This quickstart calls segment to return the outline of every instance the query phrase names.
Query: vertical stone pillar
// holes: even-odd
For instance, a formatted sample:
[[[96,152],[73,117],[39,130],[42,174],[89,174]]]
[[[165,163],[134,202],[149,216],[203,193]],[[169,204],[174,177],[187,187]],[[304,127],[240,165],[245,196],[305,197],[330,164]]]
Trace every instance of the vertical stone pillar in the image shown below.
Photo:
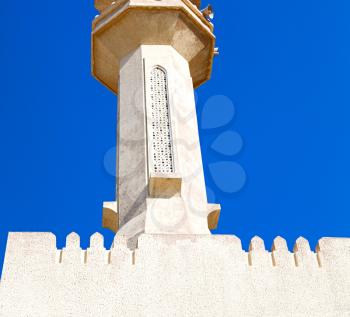
[[[157,233],[195,233],[202,234],[209,233],[207,221],[208,210],[199,140],[192,79],[190,73],[188,62],[169,45],[143,45],[122,60],[120,67],[118,129],[118,158],[117,162],[118,180],[118,206],[120,226],[120,233],[128,235],[138,232]]]
[[[93,22],[92,41],[92,71],[96,78],[118,95],[117,180],[117,202],[104,203],[104,225],[122,235],[134,237],[144,232],[154,234],[209,234],[208,222],[211,229],[217,224],[220,208],[216,205],[208,205],[206,194],[193,89],[209,79],[211,71],[215,39],[213,33],[213,26],[203,15],[199,9],[200,2],[188,2],[177,0],[156,2],[147,0],[130,0],[110,2],[95,2],[101,13]]]

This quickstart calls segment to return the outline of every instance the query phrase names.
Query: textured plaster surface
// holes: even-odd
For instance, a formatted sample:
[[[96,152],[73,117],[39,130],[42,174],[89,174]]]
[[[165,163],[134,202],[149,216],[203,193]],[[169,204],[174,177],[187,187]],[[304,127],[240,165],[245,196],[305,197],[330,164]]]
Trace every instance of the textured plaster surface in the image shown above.
[[[320,240],[316,252],[312,252],[307,241],[301,238],[296,241],[293,254],[288,251],[285,240],[276,237],[271,252],[266,251],[262,240],[256,237],[252,240],[249,252],[242,251],[240,240],[234,236],[184,235],[140,235],[136,251],[129,250],[123,237],[117,235],[111,250],[103,248],[103,238],[98,234],[92,236],[90,246],[86,251],[80,248],[78,235],[68,235],[66,247],[62,250],[56,250],[55,236],[49,233],[11,233],[8,240],[6,256],[0,289],[0,317],[106,316],[238,316],[271,317],[276,316],[311,317],[350,316],[350,239],[324,238]]]
[[[120,71],[120,90],[118,108],[117,176],[118,188],[117,196],[120,227],[118,234],[132,237],[144,232],[148,233],[197,234],[209,234],[208,223],[208,208],[199,139],[196,110],[191,76],[188,63],[171,45],[142,45],[122,60]],[[150,76],[152,68],[159,66],[166,71],[168,86],[168,96],[170,115],[170,127],[172,139],[175,172],[172,179],[167,175],[158,175],[157,182],[152,182],[152,151],[151,116]],[[166,195],[153,195],[155,191]]]

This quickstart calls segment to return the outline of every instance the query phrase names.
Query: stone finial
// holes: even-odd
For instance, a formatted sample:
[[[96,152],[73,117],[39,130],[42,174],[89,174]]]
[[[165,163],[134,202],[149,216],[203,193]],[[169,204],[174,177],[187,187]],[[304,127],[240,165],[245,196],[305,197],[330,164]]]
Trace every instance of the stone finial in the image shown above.
[[[90,238],[90,245],[88,249],[86,250],[85,255],[84,262],[89,265],[92,266],[109,264],[110,262],[110,252],[105,249],[104,244],[104,236],[97,232],[93,234]]]
[[[284,267],[294,267],[295,265],[295,260],[293,254],[289,252],[287,243],[285,239],[279,236],[278,236],[274,239],[272,247],[272,254],[271,252],[273,266]]]
[[[263,239],[257,236],[256,236],[252,238],[249,247],[249,251],[257,251],[257,250],[261,251],[265,251],[265,245]]]
[[[77,233],[73,232],[66,237],[66,248],[73,249],[80,249],[80,237]]]
[[[269,253],[269,252],[266,251],[264,241],[260,237],[256,236],[251,239],[251,241],[249,247],[248,258],[248,262],[250,266],[261,267],[268,267],[272,265],[271,261],[271,257]]]
[[[84,256],[85,258],[84,252],[82,252],[80,245],[80,237],[77,233],[73,232],[66,237],[66,244],[65,248],[63,248],[61,253],[58,258],[60,263],[71,264],[79,263],[84,263]]]
[[[272,246],[272,251],[282,250],[284,251],[288,251],[288,248],[287,243],[285,239],[279,236],[277,236],[274,240]]]
[[[295,252],[300,252],[304,253],[307,252],[311,252],[310,244],[309,244],[308,240],[303,237],[299,237],[296,241],[294,245],[293,250]]]
[[[307,267],[310,269],[312,269],[317,266],[317,262],[319,262],[318,264],[320,267],[319,256],[312,252],[308,240],[303,237],[299,237],[296,241],[293,249],[294,253],[294,257],[296,266],[301,267]]]
[[[104,248],[104,239],[103,234],[102,236],[99,232],[95,232],[90,238],[90,248],[99,249]]]

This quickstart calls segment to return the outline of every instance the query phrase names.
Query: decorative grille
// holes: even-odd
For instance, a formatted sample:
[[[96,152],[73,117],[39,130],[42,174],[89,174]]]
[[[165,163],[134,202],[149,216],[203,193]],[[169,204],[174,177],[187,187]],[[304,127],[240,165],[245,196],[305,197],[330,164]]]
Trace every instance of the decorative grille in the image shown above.
[[[170,114],[168,96],[167,76],[165,71],[159,67],[154,67],[151,72],[150,79],[151,116],[151,125],[152,131],[151,135],[152,139],[151,141],[152,147],[152,160],[153,158],[152,167],[154,172],[159,173],[174,173],[174,165],[173,150],[170,120]]]

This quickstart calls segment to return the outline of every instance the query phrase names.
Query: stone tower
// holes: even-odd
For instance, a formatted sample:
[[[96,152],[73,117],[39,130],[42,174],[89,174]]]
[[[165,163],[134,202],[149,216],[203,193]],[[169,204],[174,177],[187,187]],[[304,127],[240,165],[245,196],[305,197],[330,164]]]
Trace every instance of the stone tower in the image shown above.
[[[118,95],[117,172],[117,201],[104,203],[103,225],[119,234],[136,238],[140,233],[161,234],[209,234],[211,229],[216,227],[220,210],[220,205],[208,204],[206,194],[199,140],[194,95],[193,90],[210,78],[215,46],[212,23],[199,9],[200,1],[164,0],[137,0],[123,1],[95,0],[95,6],[100,12],[93,22],[92,41],[92,73],[99,81]]]
[[[103,209],[103,226],[117,232],[112,245],[106,249],[102,234],[91,235],[89,248],[81,249],[79,234],[72,233],[67,236],[65,248],[57,249],[55,236],[51,233],[10,232],[8,236],[4,265],[0,287],[0,317],[162,317],[166,316],[195,317],[350,317],[350,238],[321,238],[314,252],[305,238],[298,238],[291,253],[284,238],[276,237],[269,251],[260,237],[252,238],[248,250],[244,250],[238,237],[227,235],[210,235],[209,229],[216,227],[221,206],[207,204],[198,134],[193,89],[209,78],[215,53],[213,27],[208,16],[209,7],[204,13],[199,10],[199,0],[95,0],[95,5],[101,14],[93,21],[92,42],[92,69],[95,77],[118,95],[118,162],[117,201],[105,203]]]

